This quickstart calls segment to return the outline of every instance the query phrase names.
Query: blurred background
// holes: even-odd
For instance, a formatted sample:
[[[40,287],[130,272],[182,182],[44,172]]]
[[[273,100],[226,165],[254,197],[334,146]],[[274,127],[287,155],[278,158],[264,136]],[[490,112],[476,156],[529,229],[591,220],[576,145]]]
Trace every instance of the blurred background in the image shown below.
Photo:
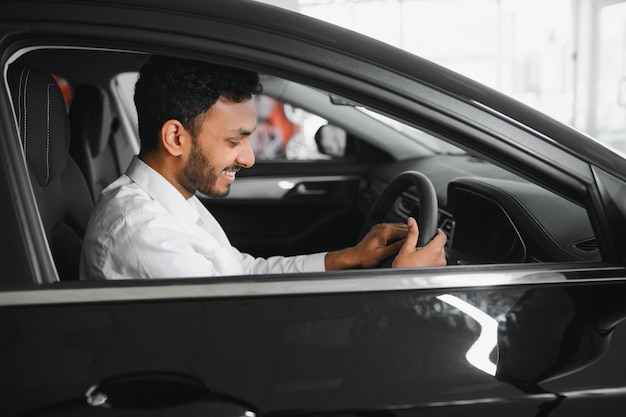
[[[408,51],[474,79],[513,97],[591,136],[621,152],[626,154],[626,0],[257,0],[339,25],[364,34]]]

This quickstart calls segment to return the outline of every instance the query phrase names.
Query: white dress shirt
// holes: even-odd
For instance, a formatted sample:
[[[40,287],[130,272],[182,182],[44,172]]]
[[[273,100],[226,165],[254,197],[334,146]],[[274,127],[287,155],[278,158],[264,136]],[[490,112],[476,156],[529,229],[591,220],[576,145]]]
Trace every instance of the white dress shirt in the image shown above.
[[[222,227],[196,196],[186,199],[171,183],[136,156],[125,173],[103,191],[91,217],[84,240],[80,265],[80,278],[86,280],[145,278],[204,277],[208,276],[323,271],[325,253],[288,257],[257,258],[239,251],[231,245]]]

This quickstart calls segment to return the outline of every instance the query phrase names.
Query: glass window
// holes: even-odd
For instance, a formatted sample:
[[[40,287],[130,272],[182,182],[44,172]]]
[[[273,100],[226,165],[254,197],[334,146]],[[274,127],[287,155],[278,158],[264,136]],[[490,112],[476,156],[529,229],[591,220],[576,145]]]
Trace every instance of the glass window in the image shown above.
[[[250,139],[254,150],[257,161],[270,160],[310,160],[329,159],[328,155],[320,154],[315,138],[320,128],[328,123],[325,119],[304,110],[282,102],[266,95],[255,96],[255,101],[257,112],[257,127]]]

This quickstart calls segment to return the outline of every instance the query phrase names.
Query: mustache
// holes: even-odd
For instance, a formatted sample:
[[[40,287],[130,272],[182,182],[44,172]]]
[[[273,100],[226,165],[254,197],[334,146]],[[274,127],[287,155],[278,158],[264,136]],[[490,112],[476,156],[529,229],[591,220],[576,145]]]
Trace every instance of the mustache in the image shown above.
[[[234,166],[230,166],[223,169],[223,171],[232,171],[237,172],[243,168],[245,168],[244,166],[238,165],[232,165]]]

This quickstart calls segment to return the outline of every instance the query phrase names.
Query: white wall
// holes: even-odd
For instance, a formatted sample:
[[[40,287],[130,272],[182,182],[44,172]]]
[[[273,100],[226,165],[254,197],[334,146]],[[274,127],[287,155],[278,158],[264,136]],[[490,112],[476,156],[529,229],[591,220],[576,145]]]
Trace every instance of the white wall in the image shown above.
[[[626,0],[261,0],[340,25],[402,48],[482,82],[600,139],[626,152]]]

